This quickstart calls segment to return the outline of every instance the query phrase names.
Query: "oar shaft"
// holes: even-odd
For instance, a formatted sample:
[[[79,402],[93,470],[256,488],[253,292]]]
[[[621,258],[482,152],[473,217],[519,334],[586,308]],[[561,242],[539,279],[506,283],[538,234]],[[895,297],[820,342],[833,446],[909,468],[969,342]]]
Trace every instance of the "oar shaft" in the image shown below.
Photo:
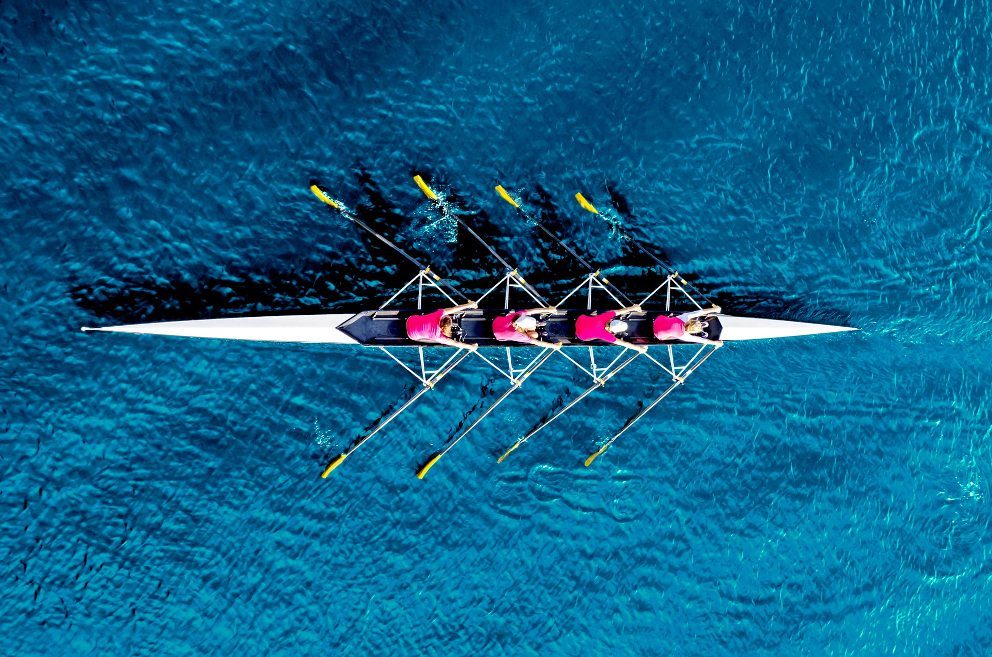
[[[446,215],[450,216],[488,251],[493,257],[505,267],[508,272],[517,272],[515,268],[488,243],[444,201],[428,186],[421,176],[415,175],[414,180],[423,193],[429,199]],[[526,289],[540,303],[548,305],[547,300],[531,285],[520,276],[516,274],[515,281]]]
[[[362,437],[347,450],[347,455],[349,455],[358,449],[364,443],[382,430],[422,396],[432,389],[425,386],[403,404],[395,411],[377,425],[374,430]]]
[[[397,253],[406,259],[420,270],[425,270],[426,266],[416,258],[364,222],[347,211],[341,211],[342,216],[365,230],[371,235],[383,243],[391,248]]]
[[[484,248],[508,270],[512,270],[515,268],[506,260],[490,245],[468,224],[454,213],[452,212],[451,214],[462,228],[468,231]]]
[[[618,224],[611,224],[619,234],[638,250],[669,273],[677,276],[679,282],[686,286],[699,296],[704,301],[709,303],[708,299],[694,286],[683,277],[668,263],[663,260],[638,241],[626,227]]]
[[[524,442],[531,439],[529,438],[540,431],[563,415],[571,408],[590,395],[598,389],[603,387],[607,382],[636,360],[640,353],[635,354],[614,368],[613,371],[600,378],[599,382],[595,383],[584,390],[580,395],[570,402],[567,406],[556,413],[542,425],[532,431],[524,438]]]
[[[620,290],[607,279],[600,275],[599,271],[591,264],[576,250],[561,239],[528,212],[516,201],[511,197],[502,186],[498,185],[495,190],[505,200],[528,222],[536,226],[549,238],[559,245],[574,259],[589,272],[595,274],[597,279],[626,305],[632,305],[631,300]]]
[[[647,414],[656,406],[660,403],[676,388],[682,384],[682,381],[675,381],[660,395],[628,421],[621,430],[614,435],[606,444],[607,446],[611,444]]]
[[[604,385],[611,378],[620,372],[637,358],[640,354],[636,353],[613,370],[603,377],[596,383],[586,389],[578,396],[557,412],[550,418],[522,438],[519,442],[521,443],[525,442],[548,426],[589,395]]]
[[[598,281],[607,288],[622,302],[627,305],[633,305],[633,302],[617,287],[612,283],[588,262],[583,258],[572,248],[542,224],[535,222],[538,228],[542,230],[547,236],[558,244],[578,262],[591,273],[593,273]]]
[[[331,198],[316,185],[311,185],[311,190],[320,200],[336,210],[342,217],[358,226],[422,271],[430,271],[430,267],[425,265],[394,242],[390,240],[353,214],[344,206]],[[467,302],[468,298],[449,283],[443,280],[438,274],[431,272],[432,277],[438,285],[443,287],[447,291]]]
[[[506,399],[521,386],[523,382],[549,358],[552,352],[548,349],[547,352],[537,357],[533,363],[516,379],[511,387],[507,390],[463,432],[442,450],[434,454],[416,473],[417,479],[423,479],[433,466],[459,442],[464,438],[490,414]]]
[[[625,239],[637,249],[663,269],[673,274],[677,273],[671,265],[660,258],[640,243],[625,226],[618,222],[611,222],[580,193],[576,193],[575,197],[581,207],[589,212],[602,217]],[[709,303],[705,296],[697,289],[679,276],[679,281],[691,289],[705,301]]]
[[[452,213],[459,225],[465,229],[485,248],[510,272],[518,271],[492,247],[470,226],[464,221],[456,215]],[[521,285],[538,301],[546,306],[548,305],[548,301],[529,283],[519,275],[515,275],[514,278],[517,283]]]
[[[700,367],[717,349],[713,348],[705,356],[696,362],[689,371],[683,374],[658,397],[634,416],[607,442],[607,446],[611,444],[662,401],[676,388],[684,383],[686,379]]]
[[[508,388],[497,400],[496,402],[491,405],[455,439],[443,450],[442,454],[446,453],[465,437],[491,413],[507,398],[520,387],[516,382]]]
[[[460,435],[445,448],[444,452],[448,451],[456,444],[467,435],[503,402],[507,398],[514,392],[520,388],[526,378],[539,368],[550,357],[553,352],[547,349],[547,353],[539,356],[517,380],[512,386],[508,389]]]
[[[675,388],[684,383],[686,379],[716,351],[716,348],[709,351],[704,357],[697,361],[695,365],[672,384],[658,397],[647,406],[626,422],[622,429],[613,436],[600,448],[586,459],[584,463],[585,467],[589,467],[597,458],[607,451],[612,444],[638,421],[641,419],[670,394]]]
[[[564,249],[574,259],[591,273],[595,275],[596,279],[624,304],[629,306],[634,304],[623,292],[605,277],[576,251],[541,223],[531,220],[543,233]],[[528,218],[521,208],[520,211],[526,218]]]
[[[595,383],[584,391],[578,396],[561,409],[554,414],[547,420],[524,436],[517,443],[522,444],[551,424],[560,417],[590,394],[602,386],[602,383]]]
[[[459,356],[444,369],[437,373],[428,380],[428,385],[424,385],[421,389],[385,419],[379,423],[373,431],[359,439],[351,448],[346,451],[346,455],[350,455],[369,439],[378,433],[401,414],[422,396],[434,389],[437,383],[472,352],[466,349],[463,354]]]
[[[392,248],[411,263],[422,271],[429,272],[435,283],[463,301],[469,301],[468,297],[456,288],[430,269],[430,266],[425,267],[421,262],[387,238],[382,235],[349,213],[342,213],[342,215],[367,231],[382,242]]]

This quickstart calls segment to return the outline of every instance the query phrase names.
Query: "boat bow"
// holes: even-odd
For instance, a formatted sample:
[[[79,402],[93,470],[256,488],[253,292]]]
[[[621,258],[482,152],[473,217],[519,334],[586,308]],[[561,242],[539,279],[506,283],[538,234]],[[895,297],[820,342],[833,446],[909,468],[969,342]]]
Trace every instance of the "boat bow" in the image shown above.
[[[851,327],[781,320],[730,316],[722,314],[718,316],[722,328],[720,339],[724,341],[735,341],[791,337],[852,331],[859,330]]]

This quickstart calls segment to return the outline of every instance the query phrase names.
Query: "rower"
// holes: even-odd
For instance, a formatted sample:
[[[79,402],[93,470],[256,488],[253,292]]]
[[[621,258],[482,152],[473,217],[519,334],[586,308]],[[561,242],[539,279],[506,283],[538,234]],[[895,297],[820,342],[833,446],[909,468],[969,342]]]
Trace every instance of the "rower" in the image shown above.
[[[615,310],[592,315],[581,315],[577,318],[575,328],[576,337],[582,341],[593,341],[598,340],[635,350],[641,353],[647,353],[647,346],[633,344],[624,340],[619,337],[627,332],[629,327],[626,321],[617,318],[635,312],[642,312],[640,305],[635,305]]]
[[[545,307],[526,310],[516,311],[494,318],[492,328],[495,339],[502,342],[519,342],[547,348],[557,349],[561,347],[560,343],[552,343],[541,340],[538,330],[539,323],[535,315],[556,313],[558,308],[552,307]]]
[[[470,302],[462,305],[437,310],[429,314],[423,315],[413,315],[407,318],[406,323],[407,337],[413,341],[444,345],[473,350],[479,349],[477,344],[461,342],[452,338],[454,319],[465,311],[478,308],[477,302]]]
[[[685,313],[676,316],[660,315],[653,321],[653,330],[655,338],[662,341],[676,340],[693,343],[723,345],[722,341],[709,339],[705,334],[709,323],[703,318],[721,313],[720,306],[715,305],[709,308]]]

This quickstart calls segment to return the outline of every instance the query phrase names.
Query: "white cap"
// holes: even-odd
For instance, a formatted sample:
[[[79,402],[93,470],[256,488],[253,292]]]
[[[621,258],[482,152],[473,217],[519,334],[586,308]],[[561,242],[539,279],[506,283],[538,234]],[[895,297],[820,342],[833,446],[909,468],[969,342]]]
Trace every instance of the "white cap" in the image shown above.
[[[629,328],[627,322],[622,320],[618,320],[614,319],[609,324],[609,331],[614,334],[625,333]]]
[[[537,319],[531,316],[526,315],[517,318],[514,322],[514,326],[526,331],[532,331],[537,329],[538,325]]]

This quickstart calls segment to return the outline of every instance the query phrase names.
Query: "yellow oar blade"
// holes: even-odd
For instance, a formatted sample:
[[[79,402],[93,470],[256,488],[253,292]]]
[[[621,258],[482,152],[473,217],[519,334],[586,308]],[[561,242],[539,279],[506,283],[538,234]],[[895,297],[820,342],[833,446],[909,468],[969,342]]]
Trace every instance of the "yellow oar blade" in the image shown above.
[[[592,454],[586,459],[584,463],[585,467],[589,467],[596,459],[606,451],[606,445],[604,447]]]
[[[322,190],[315,184],[310,186],[310,191],[320,200],[330,206],[338,210],[341,209],[340,205],[332,199]]]
[[[509,448],[503,455],[498,458],[497,463],[502,463],[509,455],[511,453],[517,449],[522,443],[518,440],[514,445]]]
[[[417,478],[422,480],[424,477],[438,460],[443,456],[443,452],[439,452],[431,458],[418,470],[416,474]]]
[[[580,193],[576,193],[575,198],[578,202],[582,208],[593,214],[599,214],[598,210]]]
[[[321,476],[323,478],[327,478],[331,472],[337,468],[346,458],[349,455],[346,453],[342,453],[333,460],[332,460],[323,472]]]
[[[515,201],[501,185],[496,185],[495,190],[499,195],[502,199],[515,208],[520,208],[519,204]]]
[[[438,201],[438,197],[434,191],[427,185],[420,175],[415,175],[413,179],[420,189],[429,199],[434,201]]]

